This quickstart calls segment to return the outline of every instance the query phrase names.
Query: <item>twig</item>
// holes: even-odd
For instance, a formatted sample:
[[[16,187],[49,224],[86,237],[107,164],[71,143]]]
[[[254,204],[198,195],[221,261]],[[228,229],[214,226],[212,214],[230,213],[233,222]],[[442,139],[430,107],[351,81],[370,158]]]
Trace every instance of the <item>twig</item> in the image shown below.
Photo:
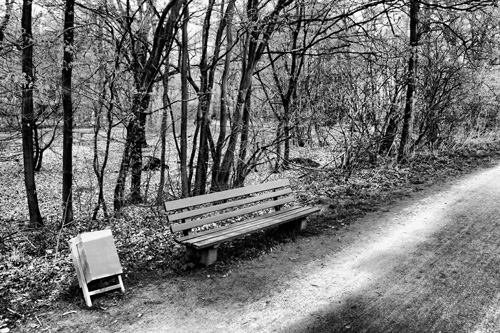
[[[18,315],[22,317],[25,317],[23,315],[9,308],[7,308],[8,311],[14,314]]]
[[[69,315],[67,314],[77,313],[77,311],[72,310],[74,311],[69,311],[62,314],[62,316]]]
[[[24,237],[25,239],[36,251],[37,247],[25,236]]]

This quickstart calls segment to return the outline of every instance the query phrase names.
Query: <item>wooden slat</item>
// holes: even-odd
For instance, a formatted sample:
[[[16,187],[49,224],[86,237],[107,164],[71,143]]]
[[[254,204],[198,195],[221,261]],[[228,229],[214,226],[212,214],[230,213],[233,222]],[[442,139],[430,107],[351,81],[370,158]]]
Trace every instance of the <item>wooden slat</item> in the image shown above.
[[[260,220],[254,224],[248,224],[245,228],[237,227],[230,232],[226,232],[222,235],[218,235],[217,237],[212,237],[209,239],[192,243],[193,247],[203,249],[201,248],[211,247],[221,243],[229,241],[238,238],[244,237],[256,232],[265,230],[274,227],[287,223],[305,218],[313,212],[299,215],[285,216],[278,215],[271,219],[266,219]]]
[[[225,234],[234,232],[234,230],[241,230],[244,234],[243,230],[247,229],[252,228],[252,226],[260,223],[264,223],[267,221],[272,220],[278,217],[289,218],[295,218],[295,216],[300,216],[311,207],[292,207],[292,208],[282,211],[275,212],[271,214],[267,214],[243,221],[235,223],[222,227],[211,229],[206,231],[202,231],[195,234],[178,238],[177,241],[181,243],[192,244],[218,237]]]
[[[243,224],[239,223],[231,224],[232,228],[229,228],[218,233],[212,233],[207,235],[202,232],[197,239],[195,238],[184,243],[193,245],[196,244],[201,244],[201,242],[207,242],[205,246],[213,246],[212,241],[219,243],[225,241],[225,236],[236,234],[245,235],[255,231],[261,229],[267,225],[270,226],[304,218],[318,210],[310,207],[300,207],[299,209],[292,211],[288,211],[287,213],[274,215],[270,217],[266,216],[259,217]]]
[[[118,284],[114,285],[99,289],[92,291],[89,292],[90,297],[91,296],[102,293],[113,290],[118,289],[123,289],[121,284]]]
[[[248,223],[253,223],[255,219],[249,219],[241,221],[220,227],[205,230],[185,236],[179,237],[175,239],[178,243],[183,243],[191,239],[198,238],[208,235],[212,233],[219,233],[222,231],[230,228],[234,228],[236,224],[240,225]],[[290,211],[294,211],[305,207],[295,206],[283,210],[269,213],[255,218],[256,220],[260,217],[271,217],[277,215],[284,214]]]
[[[230,218],[239,216],[258,211],[289,203],[294,201],[294,197],[285,197],[287,198],[279,199],[274,201],[268,202],[237,210],[229,212],[206,218],[196,220],[184,223],[179,223],[171,226],[171,231],[175,233],[180,231],[187,230],[198,227],[203,225],[218,222]]]
[[[208,247],[240,237],[246,235],[250,234],[257,231],[263,230],[280,225],[285,223],[304,218],[317,211],[313,209],[310,211],[305,211],[301,213],[303,214],[279,215],[275,216],[269,219],[264,218],[264,219],[259,220],[252,224],[246,224],[244,228],[242,227],[239,228],[237,227],[233,230],[230,229],[220,235],[212,234],[212,238],[201,241],[192,242],[191,245],[197,248],[204,248]]]
[[[217,205],[214,205],[180,213],[169,215],[169,222],[172,222],[189,218],[194,218],[212,212],[221,211],[225,209],[236,207],[261,201],[285,195],[292,193],[291,188],[286,188],[279,191],[266,193],[252,197],[233,201]]]
[[[182,209],[215,201],[224,200],[254,193],[285,187],[290,186],[289,179],[281,179],[281,180],[255,185],[248,186],[240,188],[193,197],[172,201],[164,202],[166,211]]]

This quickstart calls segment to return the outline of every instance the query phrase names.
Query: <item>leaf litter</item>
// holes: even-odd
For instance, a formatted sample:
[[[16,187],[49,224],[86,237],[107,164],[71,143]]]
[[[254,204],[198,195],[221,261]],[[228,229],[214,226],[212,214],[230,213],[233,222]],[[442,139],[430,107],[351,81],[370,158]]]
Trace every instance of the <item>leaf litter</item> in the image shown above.
[[[75,170],[75,221],[63,229],[59,230],[60,218],[60,155],[48,153],[43,170],[36,175],[41,210],[47,224],[40,230],[29,230],[21,163],[13,160],[0,161],[0,185],[2,192],[0,199],[0,333],[9,332],[11,327],[30,321],[34,332],[43,328],[43,318],[38,314],[54,310],[56,303],[74,304],[81,309],[85,309],[70,257],[67,241],[79,233],[108,228],[112,230],[124,272],[127,286],[132,288],[145,280],[153,280],[159,276],[180,277],[197,270],[197,266],[185,260],[183,247],[174,242],[160,211],[152,203],[127,207],[121,219],[111,218],[107,220],[101,217],[93,222],[89,217],[96,199],[96,188],[95,178],[89,166],[90,147],[84,147],[82,156],[78,155]],[[380,160],[378,164],[367,164],[359,167],[347,177],[342,169],[327,167],[294,167],[279,174],[268,174],[268,170],[259,170],[249,176],[250,182],[283,178],[290,178],[298,201],[306,204],[323,206],[322,212],[311,220],[304,235],[284,235],[275,231],[257,235],[222,245],[219,251],[219,258],[211,271],[222,274],[230,274],[230,265],[242,261],[256,258],[272,251],[295,237],[309,237],[331,230],[335,231],[353,222],[355,218],[384,204],[397,200],[423,188],[469,172],[479,167],[489,165],[499,158],[500,143],[495,142],[465,147],[449,152],[417,154],[408,164],[401,166],[391,164],[389,160]],[[109,177],[105,185],[105,195],[107,202],[111,202],[119,154],[110,158]],[[95,309],[113,306],[124,295],[112,293],[95,301]],[[307,155],[297,150],[297,155],[328,165],[326,155],[320,151],[309,150]],[[68,315],[77,310],[64,311]]]

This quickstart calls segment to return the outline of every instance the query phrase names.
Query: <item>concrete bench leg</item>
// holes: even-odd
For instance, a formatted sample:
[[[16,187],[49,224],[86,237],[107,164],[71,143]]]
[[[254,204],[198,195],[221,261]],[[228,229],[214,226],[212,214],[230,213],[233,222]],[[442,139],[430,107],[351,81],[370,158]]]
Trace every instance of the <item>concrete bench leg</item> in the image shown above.
[[[202,250],[201,249],[200,263],[205,266],[207,266],[211,265],[216,261],[217,257],[217,248],[207,248]]]
[[[307,225],[307,221],[306,218],[298,220],[289,222],[284,224],[280,226],[283,231],[286,232],[300,232],[306,229]]]
[[[298,220],[292,223],[294,229],[299,232],[305,230],[307,226],[307,220],[305,219],[300,219],[302,220]]]
[[[205,266],[207,266],[211,265],[216,261],[217,257],[217,248],[213,247],[202,249],[196,249],[192,247],[188,246],[186,248],[186,253],[189,261],[197,262]]]

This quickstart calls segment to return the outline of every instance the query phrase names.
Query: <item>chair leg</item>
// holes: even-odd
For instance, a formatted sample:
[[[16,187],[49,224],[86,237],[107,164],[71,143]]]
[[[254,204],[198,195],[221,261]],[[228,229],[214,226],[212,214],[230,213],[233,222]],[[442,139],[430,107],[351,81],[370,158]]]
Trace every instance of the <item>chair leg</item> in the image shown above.
[[[92,307],[91,296],[90,296],[88,287],[86,283],[84,281],[81,287],[84,297],[86,304],[88,307]]]
[[[125,290],[121,275],[118,275],[118,279],[120,287],[122,293],[125,293]]]

